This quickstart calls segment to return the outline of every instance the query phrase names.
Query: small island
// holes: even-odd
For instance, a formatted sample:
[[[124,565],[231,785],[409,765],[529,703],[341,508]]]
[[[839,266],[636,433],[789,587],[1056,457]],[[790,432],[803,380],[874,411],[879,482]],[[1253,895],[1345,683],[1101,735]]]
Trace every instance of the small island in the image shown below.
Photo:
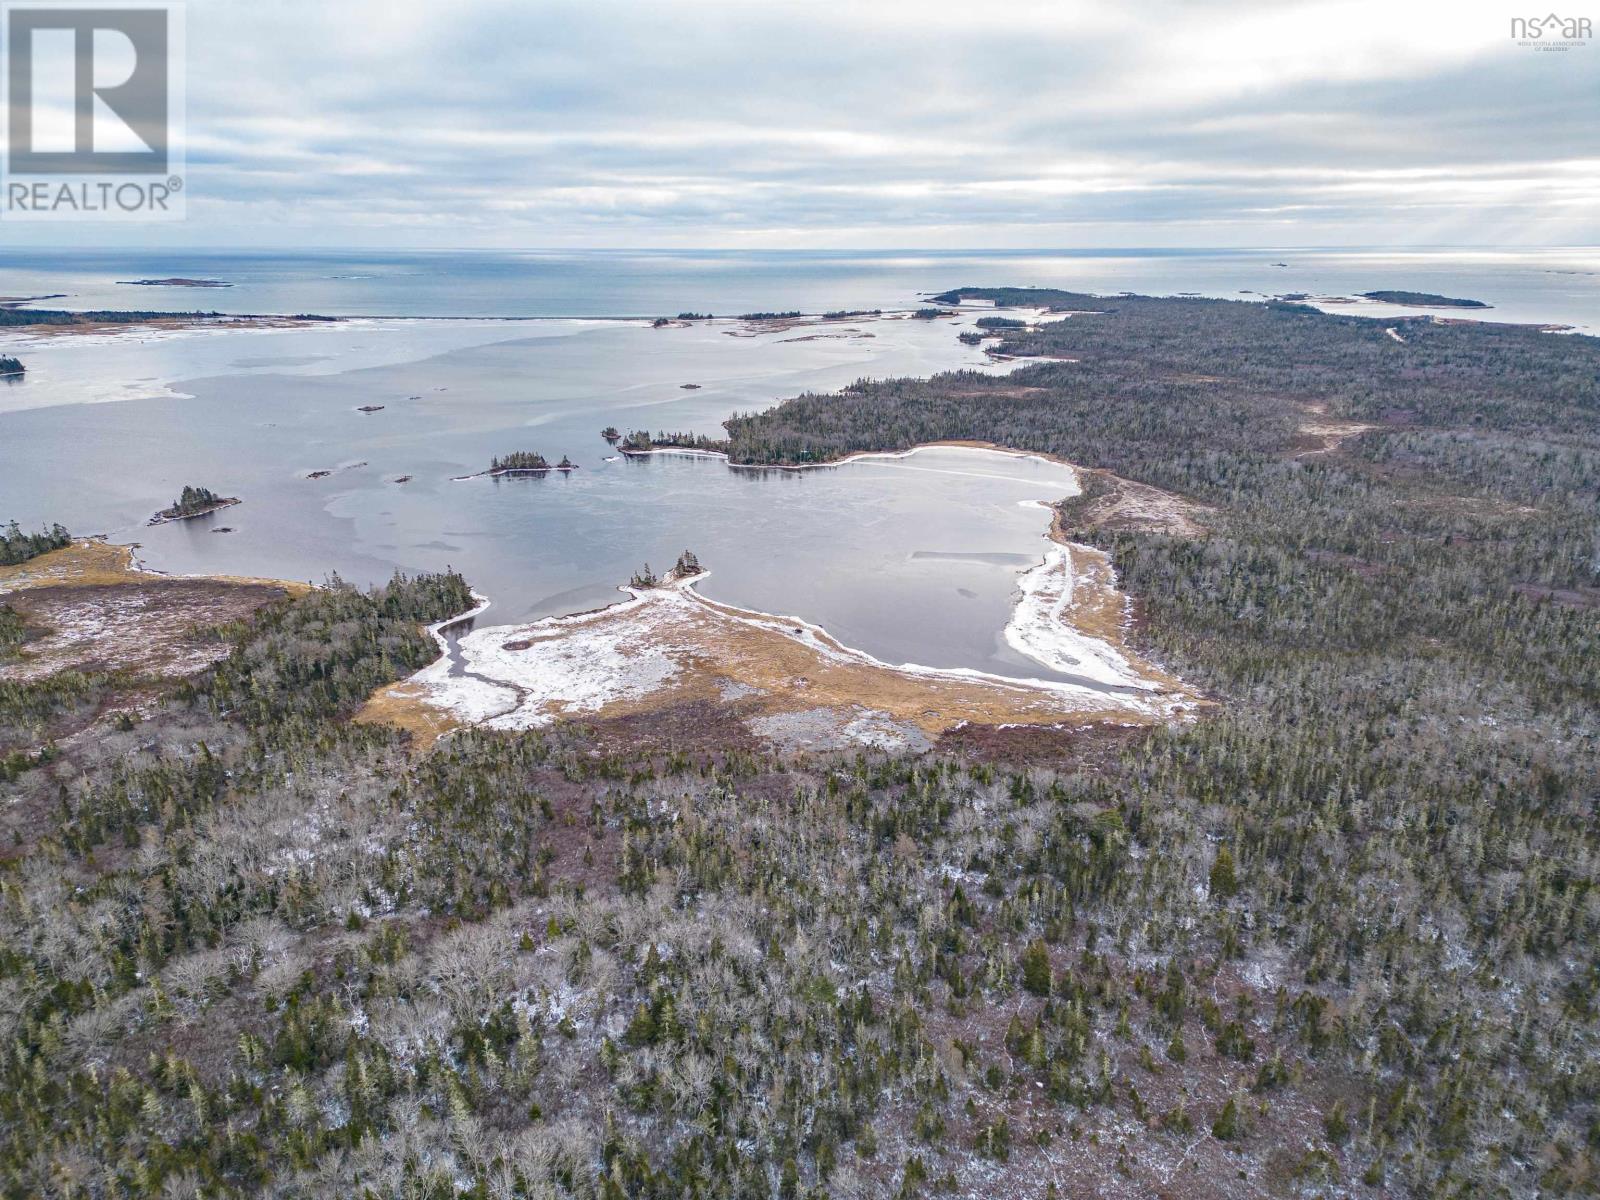
[[[0,356],[0,376],[20,376],[25,374],[26,368],[20,360],[11,356]]]
[[[553,471],[569,472],[577,469],[577,465],[572,463],[568,457],[563,456],[559,463],[552,466],[542,454],[529,451],[516,451],[502,457],[495,455],[488,470],[482,473],[492,477],[507,475],[544,474]]]
[[[617,442],[622,436],[619,430],[615,426],[609,425],[601,431],[601,435],[604,440],[613,443]]]
[[[369,404],[367,405],[358,406],[357,411],[364,413],[371,413],[381,411],[386,407],[383,405],[375,405]]]
[[[1456,298],[1435,294],[1401,290],[1378,290],[1359,294],[1360,298],[1392,304],[1416,307],[1485,309],[1493,307],[1480,300]]]
[[[196,518],[215,512],[223,508],[241,503],[240,498],[219,496],[209,488],[186,485],[179,497],[169,507],[159,511],[148,520],[147,525],[153,525]]]
[[[186,288],[227,288],[233,286],[231,283],[217,280],[180,277],[168,277],[118,281],[121,285],[132,286]]]
[[[686,549],[680,555],[673,569],[664,576],[657,576],[646,562],[642,571],[636,573],[630,578],[629,587],[635,590],[648,590],[669,585],[701,575],[705,572],[696,555],[691,551]]]

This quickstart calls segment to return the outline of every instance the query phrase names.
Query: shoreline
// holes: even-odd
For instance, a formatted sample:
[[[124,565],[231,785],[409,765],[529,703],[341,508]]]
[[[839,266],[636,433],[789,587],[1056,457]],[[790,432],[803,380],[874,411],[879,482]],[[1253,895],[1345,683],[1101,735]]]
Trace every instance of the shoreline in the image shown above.
[[[358,719],[397,725],[431,742],[461,727],[511,731],[541,728],[562,720],[598,720],[656,712],[687,701],[719,704],[756,734],[782,744],[836,740],[876,746],[927,749],[944,734],[965,726],[1147,725],[1192,718],[1210,704],[1200,693],[1120,644],[1105,639],[1098,627],[1110,610],[1114,629],[1122,629],[1126,599],[1111,586],[1109,560],[1089,569],[1057,546],[1026,573],[1029,582],[1013,636],[1038,651],[1060,655],[1073,651],[1086,673],[1074,680],[1015,677],[969,668],[889,663],[841,642],[813,621],[712,600],[698,590],[710,570],[651,588],[617,587],[624,598],[599,608],[513,625],[474,628],[455,639],[445,633],[486,609],[484,603],[429,628],[443,653],[419,671],[374,693]],[[1049,646],[1030,642],[1028,630],[1056,634]],[[1049,603],[1029,607],[1028,598],[1043,594]]]
[[[1081,711],[1085,693],[1097,693],[1102,704],[1130,715],[1121,697],[1154,697],[1184,686],[1155,665],[1140,661],[1123,640],[1130,620],[1126,599],[1115,592],[1115,577],[1100,551],[1067,541],[1060,533],[1054,500],[1038,503],[1050,519],[1044,534],[1049,546],[1036,562],[1017,573],[1008,619],[994,634],[1026,660],[1026,667],[1080,679],[1001,674],[975,667],[939,667],[917,662],[891,663],[837,640],[824,626],[794,615],[745,608],[703,596],[695,586],[707,573],[671,587],[708,612],[769,632],[793,631],[808,648],[865,670],[941,684],[961,684],[1077,700],[1066,707]],[[1062,499],[1073,495],[1086,469],[1047,452],[1026,450],[973,439],[942,439],[898,449],[850,451],[835,458],[803,463],[737,463],[723,451],[673,445],[620,453],[626,458],[660,455],[721,459],[728,468],[745,472],[806,470],[845,466],[859,462],[909,460],[927,451],[946,449],[999,455],[1001,459],[1030,460],[1067,468],[1070,478],[1061,488]],[[1118,598],[1110,610],[1102,606],[1092,627],[1075,617],[1074,576],[1109,589]],[[457,641],[448,632],[471,623],[491,606],[488,596],[475,592],[479,605],[428,628],[448,663]],[[584,614],[563,614],[550,620],[608,619],[643,602],[636,591],[619,588],[628,597]],[[1049,592],[1051,608],[1043,618],[1027,609],[1040,602],[1031,582],[1043,576],[1066,577],[1066,585]],[[456,481],[505,475],[544,475],[576,469],[552,466],[483,471],[450,478]],[[228,505],[220,503],[200,513],[152,519],[157,524],[209,515]],[[225,320],[198,322],[196,332],[244,326]],[[564,318],[455,318],[520,324]],[[763,324],[736,318],[716,318],[718,325],[746,326]],[[1022,358],[1003,365],[1002,370],[1044,360]],[[438,318],[383,318],[396,325]],[[1039,640],[1040,630],[1059,636]],[[337,329],[344,317],[326,324]]]
[[[714,609],[745,619],[773,622],[800,628],[835,650],[874,668],[902,674],[938,679],[972,680],[1003,687],[1014,687],[1018,689],[1077,693],[1087,686],[1065,680],[1008,676],[966,667],[937,667],[914,663],[891,663],[877,658],[866,651],[846,645],[818,624],[790,614],[772,613],[712,599],[699,592],[696,585],[713,573],[709,569],[670,585],[694,596],[696,600]],[[1018,581],[1052,566],[1048,550],[1043,561],[1021,572]],[[1032,650],[1012,642],[1013,647],[1030,657],[1042,662]],[[1111,685],[1132,687],[1139,691],[1154,692],[1158,689],[1134,685]],[[639,590],[625,587],[626,591],[638,598]],[[593,610],[602,613],[608,609]]]
[[[941,439],[894,451],[852,451],[839,458],[807,463],[734,463],[727,452],[693,448],[655,447],[648,450],[621,451],[624,458],[641,458],[659,455],[721,459],[730,470],[759,471],[779,470],[796,471],[831,468],[874,459],[905,459],[923,451],[941,449],[966,449],[998,454],[1008,458],[1035,459],[1078,471],[1094,471],[1099,469],[1082,467],[1048,452],[1023,450],[980,440]]]
[[[840,720],[845,709],[882,717],[926,740],[964,724],[1055,725],[1065,722],[1153,723],[1189,719],[1211,704],[1200,692],[1127,644],[1133,610],[1106,552],[1066,538],[1055,502],[1030,501],[1048,515],[1045,553],[1016,577],[1017,598],[1000,636],[1017,652],[1058,677],[1014,676],[974,668],[888,662],[839,640],[817,622],[709,598],[699,590],[710,569],[651,589],[619,585],[620,598],[610,604],[516,624],[475,628],[454,639],[445,632],[482,614],[491,602],[475,591],[480,605],[430,627],[442,656],[407,678],[373,694],[362,719],[400,724],[431,741],[457,728],[532,729],[563,719],[590,719],[648,711],[681,698],[743,697],[735,705],[762,709],[751,729],[827,710]],[[952,448],[1063,465],[1077,477],[1090,470],[1045,453],[967,441],[946,441],[895,451],[864,451],[831,462],[787,467],[803,469],[874,459],[904,459],[930,449]],[[815,687],[817,675],[847,675],[854,689],[843,695]],[[727,647],[741,639],[758,644],[767,662],[752,664]],[[665,449],[643,452],[727,459],[721,452]],[[774,681],[786,663],[794,677]],[[870,721],[871,736],[891,736]]]

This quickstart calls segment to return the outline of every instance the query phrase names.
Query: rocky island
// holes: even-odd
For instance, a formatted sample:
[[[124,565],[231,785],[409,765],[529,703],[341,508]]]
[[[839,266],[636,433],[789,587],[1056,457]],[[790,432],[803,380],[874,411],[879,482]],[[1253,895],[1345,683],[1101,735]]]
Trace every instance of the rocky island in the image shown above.
[[[641,572],[637,572],[630,578],[629,587],[635,590],[647,590],[669,585],[693,578],[705,572],[694,552],[686,549],[680,554],[674,567],[664,576],[656,575],[647,562]]]
[[[517,451],[502,457],[496,456],[492,459],[490,469],[481,473],[492,477],[507,475],[544,474],[552,471],[569,472],[579,468],[565,456],[553,466],[539,453],[528,451]]]
[[[153,525],[190,519],[210,514],[223,508],[241,503],[240,498],[219,496],[209,488],[186,485],[178,498],[168,507],[159,511],[150,518],[147,524]]]
[[[11,356],[0,356],[0,377],[13,376],[22,376],[27,369],[20,360]]]
[[[1493,307],[1479,300],[1450,297],[1431,293],[1401,290],[1379,290],[1359,294],[1360,298],[1379,302],[1416,307],[1484,309]]]
[[[168,277],[118,281],[122,285],[133,286],[212,289],[232,287],[231,283],[225,281],[179,277]]]

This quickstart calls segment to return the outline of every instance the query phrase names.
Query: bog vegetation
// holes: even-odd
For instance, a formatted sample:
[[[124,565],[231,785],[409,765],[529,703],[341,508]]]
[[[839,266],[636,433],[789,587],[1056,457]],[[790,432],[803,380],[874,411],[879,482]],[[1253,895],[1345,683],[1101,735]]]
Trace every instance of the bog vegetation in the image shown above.
[[[1138,604],[1145,647],[1220,701],[1215,716],[1152,734],[1037,735],[1028,765],[992,753],[785,759],[736,746],[627,745],[579,726],[526,735],[457,734],[417,757],[398,733],[345,720],[366,694],[437,652],[418,626],[472,605],[459,576],[400,579],[373,595],[336,585],[228,631],[233,652],[210,673],[128,706],[129,681],[90,674],[0,688],[12,765],[0,790],[0,1175],[7,1195],[697,1196],[1170,1195],[1528,1196],[1584,1193],[1598,1178],[1600,867],[1600,355],[1590,339],[1408,321],[1400,344],[1374,323],[1243,304],[967,290],[961,294],[1100,313],[1004,334],[1007,354],[1061,358],[1013,373],[867,383],[729,423],[740,459],[795,463],[955,436],[1051,451],[1210,505],[1203,537],[1121,532],[1088,521],[1104,479],[1062,510],[1068,528],[1109,550]]]

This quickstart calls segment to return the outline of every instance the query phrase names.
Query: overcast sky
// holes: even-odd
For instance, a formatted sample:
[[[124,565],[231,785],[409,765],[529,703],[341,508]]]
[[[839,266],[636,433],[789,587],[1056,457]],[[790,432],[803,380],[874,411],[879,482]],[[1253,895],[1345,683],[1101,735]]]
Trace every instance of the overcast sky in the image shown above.
[[[188,0],[188,221],[173,227],[0,227],[0,244],[86,242],[207,245],[955,247],[1429,245],[1574,245],[1600,242],[1600,42],[1558,54],[1521,48],[1509,34],[1515,4],[1398,0],[1301,3],[850,2],[478,2],[474,0]]]

